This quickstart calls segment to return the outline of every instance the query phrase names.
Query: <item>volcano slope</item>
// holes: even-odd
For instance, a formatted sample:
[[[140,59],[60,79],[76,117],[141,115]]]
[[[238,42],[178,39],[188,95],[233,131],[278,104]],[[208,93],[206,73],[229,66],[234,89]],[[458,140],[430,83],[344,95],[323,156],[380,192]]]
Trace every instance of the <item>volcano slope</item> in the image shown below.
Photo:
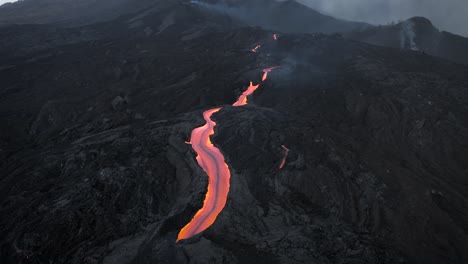
[[[122,20],[90,28],[97,32],[106,27],[107,35],[44,49],[27,50],[1,58],[0,83],[1,152],[0,207],[1,263],[466,263],[468,259],[468,168],[464,158],[468,155],[468,68],[418,53],[388,49],[319,34],[278,35],[277,41],[272,40],[273,33],[256,28],[220,28],[199,22],[184,6],[183,17],[178,12],[126,21],[135,26],[124,28]],[[211,118],[217,123],[212,141],[222,152],[231,172],[230,190],[226,206],[212,226],[198,236],[176,243],[177,234],[202,206],[208,179],[197,163],[191,146],[184,143],[189,140],[192,129],[203,125],[202,111],[223,105]],[[279,66],[249,99],[249,105],[241,107],[230,106],[251,82],[260,83],[263,68]],[[283,144],[290,150],[284,167],[278,171],[284,155]],[[255,54],[250,50],[261,42],[262,46]]]

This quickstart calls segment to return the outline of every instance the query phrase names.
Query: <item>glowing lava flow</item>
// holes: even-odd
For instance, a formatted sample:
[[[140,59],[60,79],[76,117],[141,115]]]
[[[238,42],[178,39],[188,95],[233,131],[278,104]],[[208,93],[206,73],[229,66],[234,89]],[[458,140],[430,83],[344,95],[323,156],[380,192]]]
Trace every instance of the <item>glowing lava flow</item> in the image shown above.
[[[277,66],[273,67],[267,68],[263,70],[264,73],[262,78],[262,82],[266,80],[268,76],[268,72],[269,73],[274,69],[278,68],[280,66]]]
[[[261,49],[261,45],[258,45],[254,47],[251,51],[256,53],[257,52],[260,47]]]
[[[281,146],[285,151],[284,155],[279,166],[277,166],[279,167],[275,169],[274,168],[273,173],[277,173],[279,171],[285,166],[286,162],[286,160],[288,156],[290,150],[284,145],[281,145]]]
[[[177,240],[187,239],[203,231],[213,224],[219,214],[225,206],[230,186],[230,172],[223,155],[218,148],[213,145],[209,137],[214,134],[214,128],[217,124],[211,118],[212,114],[217,112],[222,108],[214,108],[204,112],[203,116],[206,122],[204,125],[193,130],[191,136],[191,141],[192,147],[197,154],[197,161],[201,168],[205,171],[209,178],[208,189],[203,206],[195,215],[191,221],[179,232]]]
[[[289,153],[289,149],[286,146],[282,145],[280,146],[285,150],[285,154],[279,167],[279,170],[281,170],[284,166],[286,162],[287,157]]]
[[[243,106],[247,104],[247,97],[252,94],[259,88],[260,84],[254,85],[253,84],[251,81],[250,84],[246,91],[244,91],[238,99],[233,105],[234,106]],[[280,66],[277,66],[273,67],[267,68],[263,70],[264,73],[262,77],[262,82],[264,82],[267,78],[269,73],[274,69],[278,68]]]
[[[211,119],[211,115],[223,109],[219,107],[208,110],[202,114],[206,122],[203,126],[193,129],[191,136],[191,141],[186,143],[191,144],[197,155],[196,159],[201,168],[205,171],[209,178],[208,185],[208,190],[202,207],[195,215],[189,223],[179,232],[177,241],[189,238],[204,231],[214,223],[217,217],[224,207],[226,203],[230,185],[230,172],[223,155],[220,150],[213,145],[211,141],[210,136],[214,134],[214,128],[217,124]],[[232,106],[243,106],[247,104],[247,97],[256,91],[261,84],[253,85],[251,81],[246,91],[243,92]],[[278,67],[272,67],[263,70],[264,74],[261,82],[266,80],[268,73]],[[260,45],[252,50],[256,52]]]
[[[234,106],[243,106],[247,104],[247,97],[253,93],[257,90],[260,85],[261,84],[253,85],[251,81],[250,84],[246,91],[244,91],[238,99],[233,105]]]

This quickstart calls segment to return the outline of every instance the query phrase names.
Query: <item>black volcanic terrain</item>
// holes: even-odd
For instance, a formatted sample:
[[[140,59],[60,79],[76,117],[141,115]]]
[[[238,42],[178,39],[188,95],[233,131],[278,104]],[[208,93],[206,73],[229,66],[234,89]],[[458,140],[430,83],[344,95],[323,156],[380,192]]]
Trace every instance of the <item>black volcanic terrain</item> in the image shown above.
[[[385,264],[389,263],[458,264],[468,263],[468,93],[468,66],[452,61],[431,56],[429,52],[391,44],[395,35],[381,33],[384,29],[353,22],[339,31],[342,22],[307,9],[302,11],[326,22],[315,29],[298,29],[270,18],[276,5],[305,8],[293,2],[275,3],[257,15],[264,22],[253,25],[235,11],[253,5],[254,1],[231,1],[222,5],[171,1],[149,1],[150,5],[128,10],[117,9],[107,21],[59,25],[37,21],[0,26],[0,263],[103,263],[107,264],[250,263]],[[209,179],[195,159],[197,155],[188,143],[192,130],[204,124],[202,112],[217,106],[224,107],[211,117],[217,124],[212,141],[222,152],[231,172],[230,189],[226,205],[212,226],[200,234],[176,243],[178,233],[202,206]],[[231,106],[251,82],[260,83],[264,68],[277,66],[243,107]],[[283,144],[290,150],[283,168],[278,170],[284,156]],[[19,8],[32,0],[25,0],[7,8]],[[256,53],[251,50],[261,44]]]

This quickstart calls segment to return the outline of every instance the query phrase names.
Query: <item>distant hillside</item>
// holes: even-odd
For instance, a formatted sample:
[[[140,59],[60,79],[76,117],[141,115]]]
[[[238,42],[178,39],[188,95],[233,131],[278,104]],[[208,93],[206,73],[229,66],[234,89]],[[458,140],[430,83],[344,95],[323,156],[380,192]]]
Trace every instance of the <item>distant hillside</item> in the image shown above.
[[[56,24],[72,26],[88,24],[109,20],[123,14],[137,11],[155,2],[154,0],[24,0],[0,6],[0,25],[5,24]]]
[[[236,17],[249,25],[258,26],[269,29],[287,33],[317,33],[315,32],[327,33],[346,32],[358,30],[363,30],[372,26],[370,24],[349,21],[333,18],[292,0],[282,2],[278,2],[269,0],[257,0],[253,1],[241,0],[231,1],[209,1],[213,4],[200,4],[200,6],[227,13],[234,17]]]
[[[207,8],[220,13],[226,13],[246,24],[284,32],[304,33],[321,32],[325,33],[344,32],[366,29],[371,25],[363,23],[346,21],[327,16],[294,1],[279,2],[268,0],[256,0],[252,1],[238,0],[227,0],[225,1],[196,1],[201,8]],[[38,0],[26,0],[12,4],[0,6],[0,25],[4,24],[54,24],[62,26],[75,26],[110,20],[120,15],[131,13],[156,5],[175,3],[180,2],[187,4],[191,1],[144,0]]]
[[[11,4],[7,4],[0,7],[0,26],[11,24],[46,24],[63,27],[73,27],[92,24],[99,22],[109,21],[123,15],[154,12],[154,10],[162,10],[178,4],[189,6],[205,12],[207,16],[217,15],[230,16],[232,27],[254,26],[285,33],[342,33],[347,38],[368,43],[375,45],[419,51],[460,63],[468,64],[468,39],[448,32],[438,30],[428,19],[421,17],[415,17],[394,25],[376,26],[364,23],[343,20],[322,14],[313,9],[291,0],[280,2],[269,0],[206,0],[202,1],[148,0],[24,0]],[[3,40],[1,45],[6,45]],[[13,37],[10,33],[9,38]],[[55,34],[52,38],[56,39]]]
[[[349,33],[348,37],[352,39],[365,42],[376,45],[414,50],[441,57],[460,63],[468,64],[468,39],[458,35],[443,31],[439,31],[427,18],[419,17],[415,17],[394,25],[372,27],[361,31]]]

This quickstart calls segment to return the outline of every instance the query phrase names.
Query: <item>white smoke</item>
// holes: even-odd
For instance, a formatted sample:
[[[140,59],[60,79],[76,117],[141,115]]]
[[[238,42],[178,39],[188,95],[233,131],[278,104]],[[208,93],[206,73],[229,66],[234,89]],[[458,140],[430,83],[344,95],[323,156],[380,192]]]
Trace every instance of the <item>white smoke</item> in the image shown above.
[[[400,38],[400,45],[402,49],[408,48],[415,51],[419,50],[415,42],[416,34],[414,30],[414,25],[413,21],[409,20],[407,20],[401,23]]]

